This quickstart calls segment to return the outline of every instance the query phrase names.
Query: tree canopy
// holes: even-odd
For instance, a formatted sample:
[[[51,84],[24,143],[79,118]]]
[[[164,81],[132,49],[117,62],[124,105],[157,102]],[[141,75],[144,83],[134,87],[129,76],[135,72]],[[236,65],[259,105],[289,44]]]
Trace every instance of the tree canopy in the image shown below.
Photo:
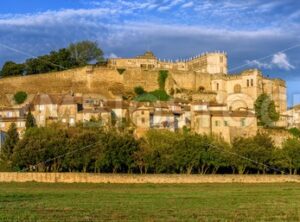
[[[17,104],[22,104],[27,98],[27,93],[23,91],[21,91],[17,92],[14,96],[14,99]]]
[[[88,41],[80,41],[82,42],[74,43],[70,44],[67,48],[62,48],[56,51],[52,51],[48,54],[39,56],[35,58],[31,58],[27,59],[24,63],[18,64],[14,62],[10,61],[6,62],[3,66],[1,72],[1,77],[15,76],[37,74],[58,71],[74,68],[86,65],[92,62],[98,62],[103,61],[103,51],[99,47],[96,42]]]
[[[274,101],[266,94],[264,93],[257,98],[254,105],[255,105],[255,110],[257,118],[258,118],[259,124],[268,127],[270,127],[274,125],[274,122],[278,121],[280,116],[278,112],[276,110]]]

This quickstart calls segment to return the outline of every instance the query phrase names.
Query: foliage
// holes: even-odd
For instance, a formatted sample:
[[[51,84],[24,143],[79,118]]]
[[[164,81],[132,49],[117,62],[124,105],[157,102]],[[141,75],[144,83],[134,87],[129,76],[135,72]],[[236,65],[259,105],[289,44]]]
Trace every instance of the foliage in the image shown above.
[[[255,104],[255,109],[256,115],[258,119],[260,124],[267,127],[273,126],[274,122],[278,121],[279,119],[279,114],[276,110],[274,101],[272,100],[271,99],[267,94],[263,93],[256,99]]]
[[[71,58],[75,60],[79,65],[79,66],[83,66],[88,64],[89,63],[94,61],[98,62],[103,61],[103,51],[99,48],[97,43],[96,42],[88,41],[82,41],[74,44],[70,44],[68,48],[67,49],[70,53],[71,54]]]
[[[196,173],[201,174],[230,173],[282,173],[279,171],[288,171],[295,174],[299,172],[300,162],[300,141],[296,138],[287,140],[282,150],[275,149],[272,139],[268,135],[262,134],[248,138],[236,138],[231,146],[225,142],[213,136],[199,135],[188,131],[180,132],[173,132],[166,130],[149,130],[143,138],[137,139],[131,134],[116,128],[106,129],[91,127],[80,127],[66,128],[56,125],[41,128],[35,127],[27,129],[22,139],[18,141],[16,131],[12,128],[8,134],[12,135],[7,142],[3,155],[13,164],[7,164],[12,168],[26,171],[65,172],[89,172],[122,173],[182,173],[189,174]]]
[[[134,91],[136,95],[143,95],[145,92],[146,94],[146,92],[143,87],[139,86],[138,86],[134,88]]]
[[[17,64],[10,61],[5,63],[2,68],[1,75],[3,77],[19,75],[27,75],[45,73],[59,71],[69,69],[86,65],[90,62],[98,62],[103,61],[103,53],[101,49],[97,45],[97,43],[89,41],[83,41],[73,44],[71,44],[66,48],[59,49],[58,51],[52,51],[48,54],[39,56],[39,57],[27,59],[24,64]]]
[[[118,68],[117,70],[120,75],[121,75],[127,70],[124,68]]]
[[[71,57],[71,54],[67,49],[63,48],[58,51],[54,51],[50,52],[50,54],[37,57],[38,58],[33,58],[27,59],[25,63],[26,67],[26,74],[28,75],[35,74],[52,72],[56,71],[60,71],[71,68],[78,67],[79,65],[74,58]]]
[[[285,167],[289,169],[290,174],[297,174],[297,173],[300,168],[300,143],[299,139],[295,138],[291,138],[293,139],[288,139],[283,145],[283,149],[281,150],[282,156],[281,160],[282,160],[283,167]]]
[[[17,92],[14,96],[14,99],[17,104],[22,104],[27,98],[27,93],[22,91]]]
[[[159,72],[158,79],[159,89],[161,90],[165,90],[165,84],[166,80],[168,77],[168,71],[166,70],[160,70]]]
[[[155,90],[148,93],[151,94],[153,96],[157,98],[157,100],[162,101],[167,101],[171,98],[170,97],[166,92],[165,90]]]
[[[259,134],[252,138],[237,138],[233,141],[232,148],[231,164],[234,170],[237,170],[239,174],[243,174],[247,170],[256,169],[265,173],[270,167],[272,160],[272,155],[275,149],[274,144],[272,140],[268,135],[264,134]]]
[[[140,95],[134,98],[135,101],[142,102],[153,102],[157,101],[157,97],[156,97],[149,93],[145,93],[145,94]]]
[[[1,160],[5,161],[9,163],[11,161],[15,146],[16,146],[19,140],[19,136],[16,125],[15,123],[12,123],[9,128],[7,132],[4,144],[1,150]]]
[[[25,65],[23,64],[16,64],[16,63],[11,61],[7,61],[3,66],[2,69],[0,73],[1,77],[14,76],[19,76],[23,74],[25,70]]]
[[[36,126],[36,122],[35,119],[30,110],[29,111],[26,117],[26,124],[25,122],[26,129],[28,129]]]
[[[298,128],[294,127],[294,128],[289,129],[289,133],[290,133],[295,137],[300,138],[300,130]]]

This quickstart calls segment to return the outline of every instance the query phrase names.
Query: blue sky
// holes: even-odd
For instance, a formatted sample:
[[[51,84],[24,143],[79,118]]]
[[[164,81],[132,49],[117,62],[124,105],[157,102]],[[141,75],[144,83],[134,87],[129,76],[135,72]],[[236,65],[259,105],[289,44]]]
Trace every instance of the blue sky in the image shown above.
[[[187,58],[208,51],[220,50],[228,52],[229,69],[232,74],[248,68],[260,68],[266,76],[283,78],[287,81],[289,105],[300,102],[300,0],[253,0],[249,1],[239,0],[202,0],[134,0],[130,1],[120,0],[96,0],[92,1],[80,0],[10,0],[1,2],[0,13],[0,66],[7,60],[21,62],[31,56],[36,56],[62,47],[66,47],[69,43],[87,39],[97,41],[108,57],[128,57],[140,54],[149,49],[153,51],[158,57],[168,59]]]

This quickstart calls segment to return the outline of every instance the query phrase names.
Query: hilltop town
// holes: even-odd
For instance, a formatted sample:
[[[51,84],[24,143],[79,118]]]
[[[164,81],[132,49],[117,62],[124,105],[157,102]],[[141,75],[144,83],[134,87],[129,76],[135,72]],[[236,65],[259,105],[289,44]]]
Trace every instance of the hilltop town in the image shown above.
[[[294,122],[292,112],[287,110],[286,85],[285,80],[268,78],[256,69],[245,70],[237,74],[228,74],[227,54],[223,52],[215,52],[202,54],[189,59],[173,61],[160,60],[151,52],[132,58],[110,58],[105,65],[97,66],[88,66],[57,72],[27,76],[13,77],[0,79],[1,94],[0,105],[0,131],[7,131],[11,123],[15,123],[21,135],[25,129],[26,116],[31,111],[38,126],[45,126],[54,122],[58,122],[70,127],[83,123],[96,121],[104,127],[113,125],[131,128],[137,136],[141,136],[149,129],[154,128],[175,131],[187,129],[200,134],[213,134],[230,143],[235,137],[243,137],[254,136],[259,130],[254,104],[257,98],[263,93],[269,95],[275,103],[275,109],[281,115],[275,126],[285,128],[293,126]],[[26,100],[19,104],[14,101],[14,95],[20,91],[27,93]],[[167,98],[163,99],[159,98],[162,92],[166,93]],[[143,89],[140,96],[134,90],[138,88]],[[151,94],[146,92],[156,92]]]

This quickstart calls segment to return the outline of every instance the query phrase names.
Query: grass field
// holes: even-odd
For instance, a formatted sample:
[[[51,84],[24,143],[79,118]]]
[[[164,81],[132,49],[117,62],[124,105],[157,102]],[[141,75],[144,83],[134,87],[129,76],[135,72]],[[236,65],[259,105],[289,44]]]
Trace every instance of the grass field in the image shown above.
[[[0,221],[105,221],[109,220],[118,221],[300,221],[300,185],[292,183],[278,184],[193,184],[172,185],[134,184],[130,185],[108,184],[53,184],[31,183],[0,183]]]

